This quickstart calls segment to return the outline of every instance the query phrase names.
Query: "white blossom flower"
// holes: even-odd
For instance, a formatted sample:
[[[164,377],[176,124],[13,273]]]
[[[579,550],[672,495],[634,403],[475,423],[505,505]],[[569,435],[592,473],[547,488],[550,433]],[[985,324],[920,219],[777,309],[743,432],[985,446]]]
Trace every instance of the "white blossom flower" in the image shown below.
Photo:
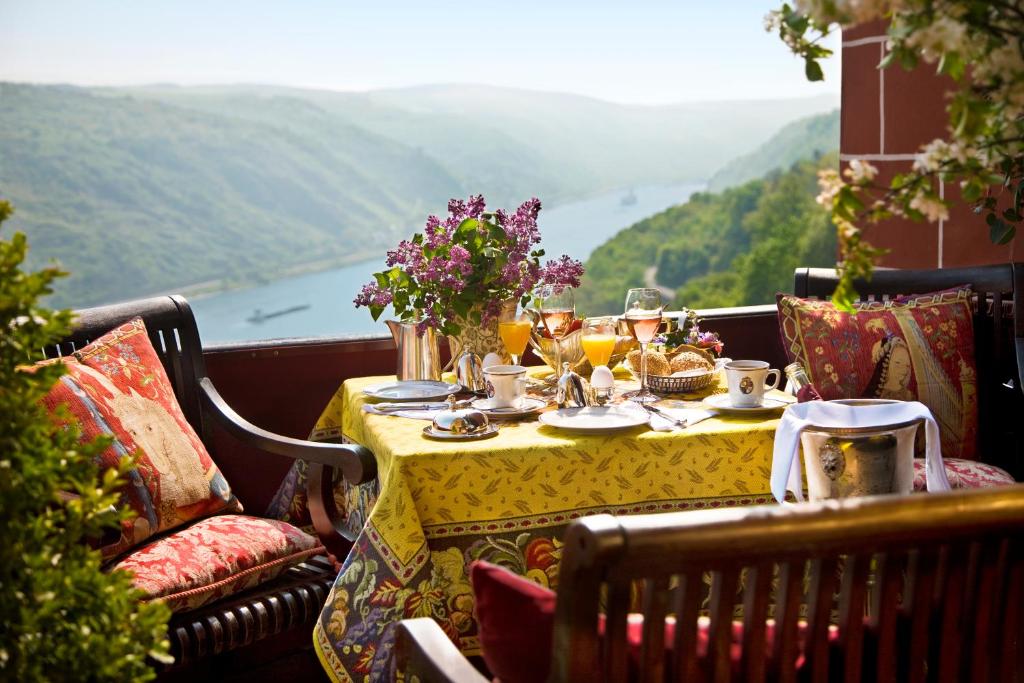
[[[865,160],[855,159],[849,163],[849,167],[843,173],[850,179],[853,184],[860,185],[870,183],[878,175],[878,169]]]
[[[914,196],[909,203],[909,207],[920,212],[931,222],[935,222],[941,220],[947,220],[949,216],[948,208],[943,201],[922,191]]]
[[[933,22],[911,33],[905,40],[905,45],[917,49],[926,61],[933,62],[941,58],[943,54],[950,52],[965,54],[969,47],[966,25],[944,14],[938,14]]]
[[[815,200],[818,204],[828,208],[832,208],[834,198],[842,188],[844,184],[837,171],[833,169],[825,169],[818,172],[818,182],[821,192]]]

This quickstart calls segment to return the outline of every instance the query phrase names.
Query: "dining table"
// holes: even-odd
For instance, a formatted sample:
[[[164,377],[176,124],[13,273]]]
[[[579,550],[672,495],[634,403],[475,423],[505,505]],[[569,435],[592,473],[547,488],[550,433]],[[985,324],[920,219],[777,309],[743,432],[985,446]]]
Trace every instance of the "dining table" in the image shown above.
[[[535,418],[500,422],[497,436],[477,441],[438,441],[423,437],[425,420],[368,412],[365,390],[395,377],[364,377],[345,380],[326,407],[311,434],[312,439],[339,438],[365,446],[374,453],[378,467],[378,480],[345,490],[346,507],[356,540],[338,575],[314,629],[313,640],[319,658],[332,681],[372,681],[393,679],[394,626],[403,618],[432,617],[466,656],[481,653],[468,566],[477,559],[500,565],[553,589],[557,586],[563,534],[573,519],[593,514],[634,515],[774,502],[769,485],[774,437],[779,413],[716,414],[686,427],[656,431],[644,425],[615,431],[574,432],[543,425]],[[666,408],[701,408],[701,398],[726,392],[720,380],[702,392],[659,402]],[[616,375],[617,392],[626,391],[632,380]]]

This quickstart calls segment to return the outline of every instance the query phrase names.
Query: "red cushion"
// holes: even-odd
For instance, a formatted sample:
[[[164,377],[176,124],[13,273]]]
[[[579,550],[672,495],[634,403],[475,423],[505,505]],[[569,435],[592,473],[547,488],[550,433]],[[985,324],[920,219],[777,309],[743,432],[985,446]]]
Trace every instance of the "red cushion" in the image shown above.
[[[947,477],[953,489],[984,488],[1016,484],[1014,478],[1007,472],[1001,468],[975,461],[955,458],[945,458],[944,463]],[[920,458],[914,460],[914,492],[922,492],[927,490],[925,472],[925,460]]]
[[[920,401],[930,408],[939,426],[943,457],[976,458],[977,408],[973,326],[969,287],[897,298],[888,301],[856,303],[857,315],[840,312],[828,301],[806,300],[791,296],[779,296],[778,311],[783,342],[790,359],[802,363],[819,392],[825,400],[845,398],[876,397]]]
[[[120,541],[103,549],[104,557],[109,558],[128,550],[155,534],[172,529],[190,521],[222,511],[240,511],[241,507],[202,442],[181,411],[166,373],[150,341],[143,320],[135,319],[100,337],[64,360],[67,371],[42,401],[51,412],[63,403],[80,427],[85,441],[100,435],[112,436],[113,442],[99,457],[101,469],[113,468],[128,454],[139,452],[139,458],[122,491],[121,504],[133,512],[122,524]]]
[[[192,609],[234,593],[240,592],[274,578],[309,556],[325,552],[324,548],[316,539],[285,522],[255,518],[241,515],[221,515],[196,522],[190,526],[135,550],[116,563],[115,568],[134,572],[133,584],[147,594],[147,599],[164,601],[175,611]]]
[[[550,666],[556,593],[501,567],[479,560],[471,565],[470,572],[476,603],[476,614],[483,657],[491,673],[502,683],[529,683],[546,680],[550,670]],[[630,614],[627,618],[627,639],[629,646],[629,680],[639,679],[643,634],[644,615]],[[697,626],[696,652],[699,659],[707,657],[708,652],[710,619],[700,616]],[[731,662],[738,664],[742,655],[743,623],[735,620],[732,624]],[[668,616],[665,623],[664,640],[667,658],[674,646],[675,619]],[[801,653],[796,663],[798,670],[803,664],[803,645],[806,635],[806,622],[798,623],[798,642]],[[774,635],[774,622],[770,620],[766,624],[765,655],[771,651]],[[829,641],[838,640],[838,629],[830,625]],[[604,634],[604,619],[602,614],[598,629]]]
[[[546,680],[550,669],[552,639],[556,594],[552,591],[499,566],[477,560],[470,566],[470,576],[475,598],[475,612],[479,627],[479,635],[483,658],[492,674],[504,683],[533,683]]]

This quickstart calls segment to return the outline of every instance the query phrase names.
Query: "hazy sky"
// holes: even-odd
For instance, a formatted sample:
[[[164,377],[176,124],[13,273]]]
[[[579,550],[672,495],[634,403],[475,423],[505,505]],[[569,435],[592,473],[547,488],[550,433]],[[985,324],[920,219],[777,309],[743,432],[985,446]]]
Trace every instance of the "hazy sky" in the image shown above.
[[[467,2],[463,0],[333,0],[249,1],[223,0],[0,0],[0,80],[107,85],[165,82],[196,84],[249,82],[355,90],[437,83],[476,83],[578,93],[618,102],[649,103],[718,99],[794,97],[839,92],[838,54],[830,60],[824,85],[805,82],[802,65],[775,36],[764,32],[761,18],[777,3],[745,0],[532,0]]]

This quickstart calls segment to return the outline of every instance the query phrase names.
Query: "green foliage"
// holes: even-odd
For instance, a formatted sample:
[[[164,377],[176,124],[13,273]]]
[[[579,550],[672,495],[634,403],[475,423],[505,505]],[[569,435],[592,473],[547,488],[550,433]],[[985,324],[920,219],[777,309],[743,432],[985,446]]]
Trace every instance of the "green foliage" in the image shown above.
[[[86,544],[119,520],[111,505],[118,501],[119,472],[111,470],[101,476],[93,458],[108,443],[81,444],[79,431],[71,424],[56,424],[38,402],[64,371],[59,363],[29,371],[24,367],[40,349],[63,336],[69,329],[70,311],[50,311],[37,303],[61,274],[55,267],[27,273],[22,270],[28,240],[18,232],[10,240],[0,239],[0,508],[0,672],[0,681],[117,681],[148,680],[154,675],[146,656],[167,659],[166,624],[169,614],[164,605],[142,605],[125,572],[103,573],[99,553]],[[12,214],[11,204],[0,200],[0,224]]]
[[[815,0],[784,5],[766,16],[766,29],[775,31],[792,52],[806,61],[808,80],[821,80],[820,59],[831,54],[820,47],[821,41],[835,30],[881,20],[888,25],[887,53],[879,65],[882,70],[897,64],[908,70],[933,63],[936,75],[948,78],[947,136],[923,145],[910,173],[897,174],[887,187],[874,182],[877,171],[865,162],[843,175],[849,182],[837,175],[823,179],[823,195],[832,201],[844,265],[842,277],[833,300],[846,310],[852,310],[853,278],[868,275],[881,252],[862,239],[858,223],[883,221],[895,215],[935,222],[947,219],[950,202],[937,189],[941,184],[961,186],[961,199],[973,204],[977,213],[985,213],[990,241],[1004,245],[1014,238],[1018,224],[1024,221],[1024,198],[1019,190],[1024,180],[1024,19],[1020,2],[988,2],[980,0],[948,0],[942,3],[883,0],[867,3],[856,0]]]
[[[708,308],[771,303],[778,291],[791,291],[794,268],[801,266],[834,266],[836,258],[836,234],[827,211],[815,202],[818,168],[838,165],[834,152],[816,161],[801,161],[785,172],[774,172],[765,177],[714,195],[705,193],[694,195],[689,202],[648,218],[623,231],[595,251],[586,264],[584,283],[577,295],[577,305],[592,314],[620,313],[626,289],[650,283],[649,264],[656,264],[656,283],[677,289],[673,307]]]

